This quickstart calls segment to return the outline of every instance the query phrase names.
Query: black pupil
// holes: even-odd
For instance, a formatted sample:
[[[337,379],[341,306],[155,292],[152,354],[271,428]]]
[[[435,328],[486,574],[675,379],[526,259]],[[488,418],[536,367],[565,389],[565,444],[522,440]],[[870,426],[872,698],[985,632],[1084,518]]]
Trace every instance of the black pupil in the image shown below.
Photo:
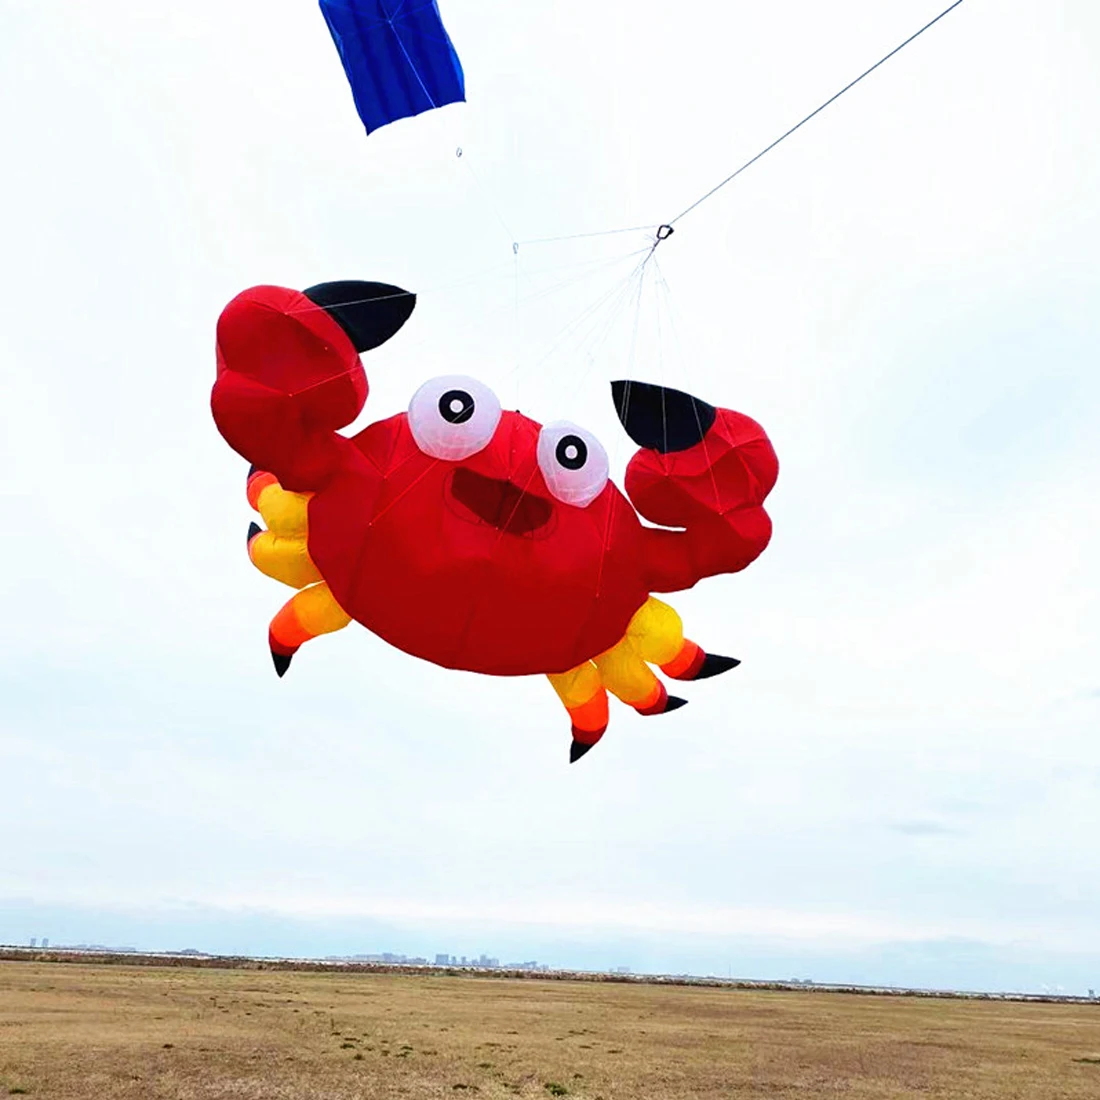
[[[444,420],[452,424],[463,424],[470,420],[475,410],[475,403],[473,398],[466,390],[452,389],[443,394],[438,403],[439,411]]]
[[[571,434],[563,437],[559,442],[556,449],[556,459],[561,466],[570,470],[579,470],[585,465],[588,455],[588,450],[584,441],[578,436]]]

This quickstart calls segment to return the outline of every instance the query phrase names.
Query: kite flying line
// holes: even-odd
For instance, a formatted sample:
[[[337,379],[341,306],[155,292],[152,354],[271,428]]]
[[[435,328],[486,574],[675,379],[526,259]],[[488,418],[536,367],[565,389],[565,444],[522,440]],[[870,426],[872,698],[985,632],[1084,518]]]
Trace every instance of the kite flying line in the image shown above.
[[[658,245],[673,234],[675,224],[719,191],[850,90],[963,3],[963,0],[956,0],[951,5],[888,53],[750,159],[692,203],[673,218],[657,227],[651,250],[655,250]],[[580,237],[606,236],[633,231],[630,227],[593,233],[575,234],[518,242],[522,244],[549,243],[555,241],[576,239]]]
[[[956,0],[950,6],[870,67],[761,151],[694,202],[661,228],[669,228],[724,187],[744,171],[834,102],[943,18],[964,1]]]
[[[642,258],[624,282],[628,285],[644,273],[658,246],[674,234],[676,225],[685,217],[708,200],[896,55],[962,4],[963,0],[955,1],[791,127],[669,220],[660,224],[634,225],[599,231],[579,232],[556,236],[520,239],[514,237],[497,204],[459,147],[455,155],[462,159],[503,231],[512,244],[513,312],[518,333],[520,297],[520,251],[522,246],[608,237],[637,232],[646,232],[650,237],[641,250]],[[597,310],[616,294],[620,287],[603,294],[566,327],[570,331],[590,317],[592,311]],[[444,33],[442,37],[432,34],[453,55],[453,48]],[[624,256],[616,257],[615,263],[637,254],[632,249]],[[455,97],[462,99],[460,75]],[[416,108],[408,107],[409,114],[425,108],[421,105]],[[436,106],[436,97],[427,96],[432,106]],[[640,309],[641,297],[639,293],[635,305]],[[332,0],[324,0],[323,7],[328,6]],[[522,369],[518,360],[514,370]]]

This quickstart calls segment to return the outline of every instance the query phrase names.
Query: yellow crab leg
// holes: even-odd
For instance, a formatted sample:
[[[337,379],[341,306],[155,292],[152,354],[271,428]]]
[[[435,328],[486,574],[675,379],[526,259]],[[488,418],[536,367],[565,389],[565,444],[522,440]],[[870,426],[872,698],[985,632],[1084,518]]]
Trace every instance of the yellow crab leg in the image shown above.
[[[594,660],[604,686],[619,699],[643,715],[653,715],[676,709],[684,705],[686,701],[669,695],[663,684],[651,670],[640,652],[634,639],[628,634],[610,649],[599,655]]]
[[[261,515],[268,529],[263,531],[255,522],[249,527],[248,548],[250,560],[264,574],[294,588],[301,589],[322,579],[308,552],[308,503],[311,495],[284,491],[272,474],[262,471],[253,471],[249,477],[247,491],[249,502]]]
[[[253,525],[249,532],[248,551],[250,559],[260,572],[295,589],[301,589],[322,579],[319,572],[309,556],[306,541],[280,536],[270,530],[264,531]]]
[[[590,660],[565,673],[548,675],[548,679],[569,713],[572,724],[573,743],[569,759],[574,762],[600,740],[608,726],[608,698],[595,665]]]
[[[603,683],[612,694],[644,715],[660,714],[684,705],[684,700],[669,696],[664,686],[649,667],[648,662],[661,665],[676,658],[685,647],[679,615],[670,607],[651,596],[631,619],[624,637],[613,647],[594,659]]]
[[[707,678],[724,672],[740,663],[735,659],[707,653],[696,643],[684,637],[680,616],[670,606],[651,596],[633,617],[627,631],[627,636],[645,661],[659,666],[662,672],[674,679],[685,681]]]
[[[265,471],[253,470],[249,475],[246,491],[250,505],[260,513],[268,527],[284,535],[306,537],[308,522],[308,502],[313,494],[288,492],[282,488],[275,476]]]

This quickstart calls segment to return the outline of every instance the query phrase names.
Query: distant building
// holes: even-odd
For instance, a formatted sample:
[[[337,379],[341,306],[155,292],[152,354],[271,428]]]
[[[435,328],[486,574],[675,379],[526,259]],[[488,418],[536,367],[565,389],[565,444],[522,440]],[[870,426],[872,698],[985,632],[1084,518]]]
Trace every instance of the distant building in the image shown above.
[[[30,947],[33,948],[37,947],[37,937],[32,937],[30,940]]]
[[[435,966],[447,966],[451,965],[450,955],[446,954],[436,954],[435,959]]]
[[[42,941],[42,948],[44,949],[48,948],[49,944],[49,938],[44,937]]]

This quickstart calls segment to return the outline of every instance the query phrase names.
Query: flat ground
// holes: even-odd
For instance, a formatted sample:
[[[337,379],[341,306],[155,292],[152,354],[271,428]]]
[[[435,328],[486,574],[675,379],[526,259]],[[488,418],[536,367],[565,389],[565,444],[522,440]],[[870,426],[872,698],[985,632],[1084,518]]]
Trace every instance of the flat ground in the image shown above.
[[[55,1100],[247,1098],[469,1098],[570,1096],[583,1100],[711,1100],[747,1097],[956,1098],[1097,1099],[1100,1095],[1100,1009],[1084,1005],[1032,1004],[533,980],[217,970],[10,962],[0,962],[0,1092]]]

